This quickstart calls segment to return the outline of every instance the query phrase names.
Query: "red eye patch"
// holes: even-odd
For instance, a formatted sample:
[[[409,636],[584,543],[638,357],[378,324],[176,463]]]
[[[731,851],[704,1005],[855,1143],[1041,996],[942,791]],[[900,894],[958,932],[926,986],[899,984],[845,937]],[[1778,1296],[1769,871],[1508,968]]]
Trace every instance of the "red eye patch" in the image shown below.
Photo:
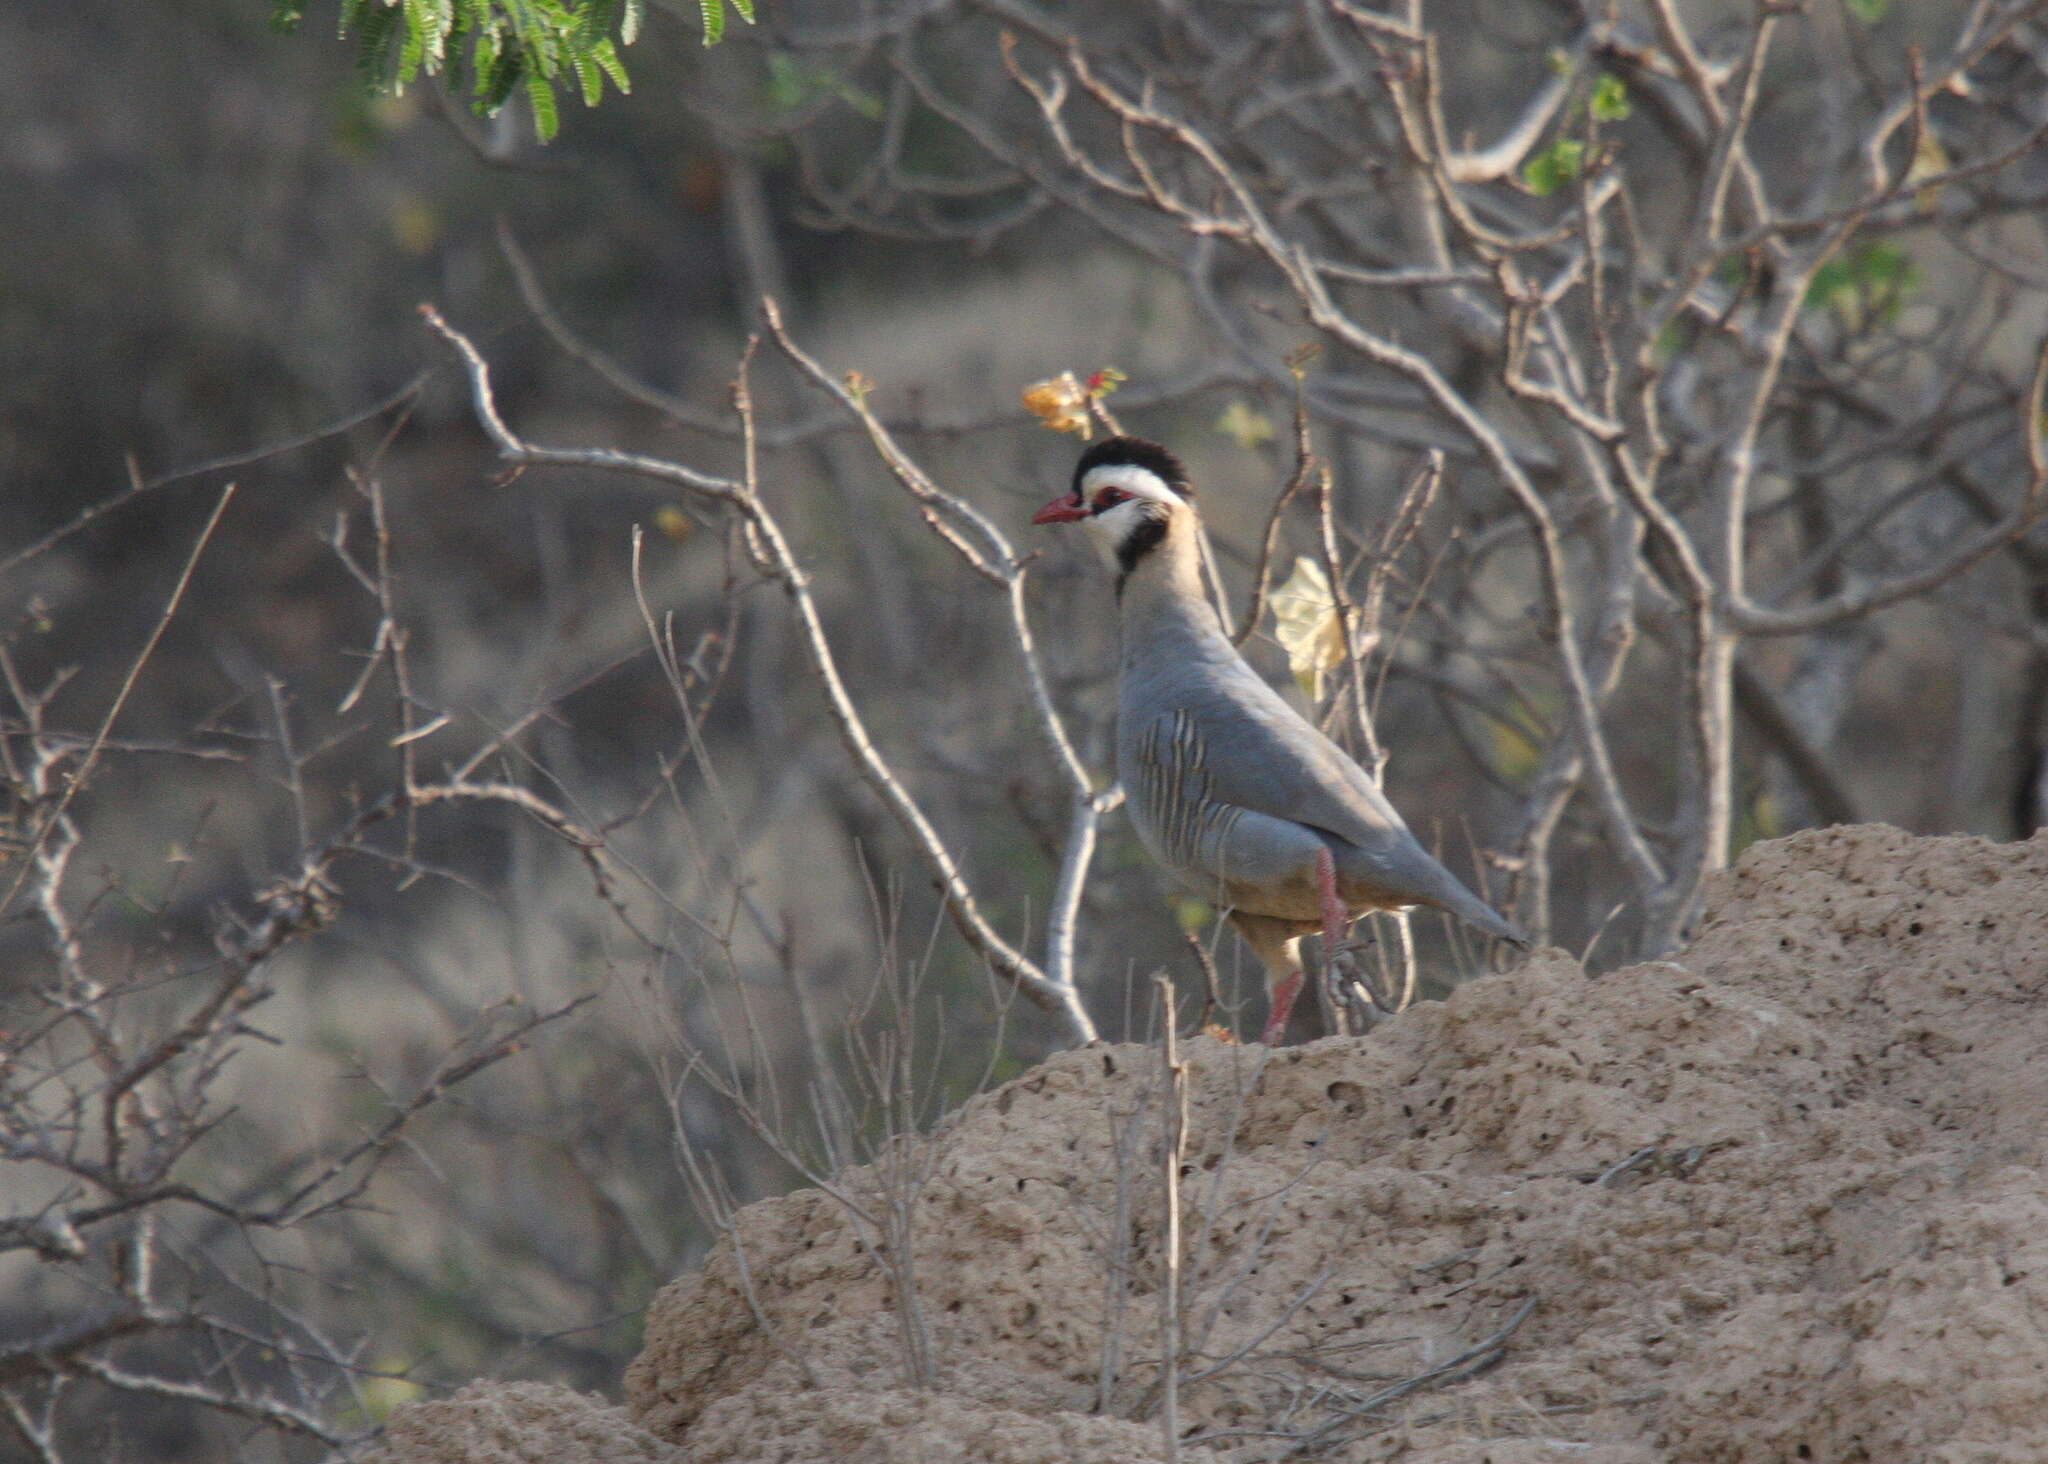
[[[1098,492],[1094,500],[1095,511],[1100,512],[1131,499],[1133,495],[1126,491],[1115,487],[1106,487]]]

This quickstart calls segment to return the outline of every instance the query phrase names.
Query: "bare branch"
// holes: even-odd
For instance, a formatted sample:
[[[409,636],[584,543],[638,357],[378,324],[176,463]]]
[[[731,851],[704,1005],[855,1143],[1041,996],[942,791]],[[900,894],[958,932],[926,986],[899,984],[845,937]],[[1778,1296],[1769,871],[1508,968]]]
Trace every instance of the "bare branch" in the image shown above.
[[[64,524],[0,560],[2,576],[111,513],[156,490],[208,474],[230,470],[293,452],[344,434],[411,401],[440,368],[428,368],[382,398],[326,424],[290,438],[144,478],[133,472],[127,488],[85,509]]]
[[[2042,412],[2048,377],[2048,343],[2043,344],[2022,403],[2020,432],[2031,474],[2017,502],[2003,519],[1978,532],[1918,570],[1887,580],[1864,584],[1806,606],[1788,610],[1770,609],[1739,597],[1730,600],[1728,618],[1742,632],[1754,635],[1782,635],[1808,632],[1858,618],[1942,586],[2030,531],[2048,510],[2048,453],[2042,448]]]
[[[1287,506],[1309,482],[1315,461],[1310,445],[1305,393],[1298,385],[1294,419],[1295,447],[1295,467],[1268,511],[1243,617],[1231,638],[1233,644],[1241,646],[1255,633],[1264,618],[1270,586],[1273,557],[1278,541],[1282,516]]]
[[[71,774],[50,811],[43,815],[29,840],[27,852],[34,856],[61,823],[78,789],[86,783],[99,760],[113,728],[187,592],[199,562],[236,490],[232,482],[223,489],[212,511],[196,539],[170,595],[136,658],[131,664],[75,772]],[[37,864],[32,860],[26,862],[0,901],[0,909],[12,905]]]
[[[605,449],[554,449],[529,446],[512,433],[499,417],[484,360],[472,344],[429,307],[421,307],[430,325],[450,343],[468,368],[477,416],[507,462],[600,467],[679,484],[733,506],[751,532],[764,570],[775,579],[791,602],[805,655],[826,698],[836,732],[860,775],[888,808],[932,869],[955,923],[969,943],[1002,976],[1043,1009],[1061,1019],[1077,1042],[1094,1041],[1095,1029],[1072,986],[1061,986],[993,929],[944,841],[877,749],[843,681],[810,588],[810,578],[797,561],[777,521],[764,506],[754,484],[714,478],[676,464]]]

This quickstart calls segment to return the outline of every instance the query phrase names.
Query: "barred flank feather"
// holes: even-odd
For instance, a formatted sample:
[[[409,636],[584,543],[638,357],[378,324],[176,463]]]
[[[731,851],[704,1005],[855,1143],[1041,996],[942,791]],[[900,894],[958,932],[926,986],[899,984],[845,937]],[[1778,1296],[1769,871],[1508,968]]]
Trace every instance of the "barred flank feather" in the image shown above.
[[[1193,869],[1205,863],[1203,852],[1219,849],[1243,810],[1220,802],[1213,797],[1213,781],[1206,768],[1207,748],[1189,711],[1180,709],[1152,723],[1141,747],[1145,803],[1152,813],[1165,857],[1174,866]]]

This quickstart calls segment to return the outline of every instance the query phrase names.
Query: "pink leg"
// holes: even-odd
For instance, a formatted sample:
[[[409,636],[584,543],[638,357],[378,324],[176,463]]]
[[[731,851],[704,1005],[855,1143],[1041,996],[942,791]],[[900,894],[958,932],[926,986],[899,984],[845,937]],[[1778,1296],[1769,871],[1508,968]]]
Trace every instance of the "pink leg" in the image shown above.
[[[1291,1010],[1304,984],[1304,973],[1297,971],[1273,985],[1269,992],[1269,1016],[1262,1034],[1262,1042],[1269,1046],[1278,1046],[1282,1040]]]
[[[1316,869],[1323,925],[1323,946],[1326,971],[1333,970],[1338,947],[1349,925],[1348,913],[1337,892],[1334,860],[1327,847],[1319,847],[1316,857]]]
[[[1333,857],[1327,848],[1320,848],[1316,856],[1316,871],[1322,918],[1326,971],[1334,966],[1338,946],[1349,923],[1348,914],[1337,892]],[[1269,1015],[1261,1039],[1268,1046],[1278,1045],[1282,1038],[1293,1006],[1306,982],[1304,973],[1299,970],[1273,985],[1269,993]]]

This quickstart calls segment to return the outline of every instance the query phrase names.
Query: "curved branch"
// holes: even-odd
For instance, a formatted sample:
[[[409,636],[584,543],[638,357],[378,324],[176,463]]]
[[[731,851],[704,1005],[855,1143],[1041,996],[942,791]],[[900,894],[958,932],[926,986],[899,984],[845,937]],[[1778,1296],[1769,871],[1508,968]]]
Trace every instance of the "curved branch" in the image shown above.
[[[1847,621],[1938,588],[2026,534],[2048,515],[2048,448],[2043,441],[2041,415],[2048,386],[2048,341],[2043,341],[2029,388],[2022,402],[2021,431],[2029,466],[2029,481],[2011,514],[1971,537],[1948,554],[1912,572],[1881,582],[1859,586],[1818,602],[1791,610],[1772,609],[1739,597],[1731,597],[1725,611],[1735,630],[1752,635],[1776,635],[1808,632]]]
[[[713,477],[671,462],[603,448],[559,449],[526,443],[507,427],[496,408],[486,363],[470,341],[429,306],[421,306],[423,316],[461,358],[469,374],[476,413],[502,458],[511,463],[600,468],[677,484],[734,508],[750,532],[760,566],[786,593],[799,627],[801,646],[825,696],[838,737],[863,778],[918,847],[932,871],[953,921],[969,944],[993,969],[1035,1004],[1062,1021],[1073,1039],[1083,1043],[1095,1040],[1097,1032],[1073,985],[1060,983],[1001,937],[988,922],[947,845],[876,747],[843,681],[805,572],[776,519],[761,501],[754,484]]]

